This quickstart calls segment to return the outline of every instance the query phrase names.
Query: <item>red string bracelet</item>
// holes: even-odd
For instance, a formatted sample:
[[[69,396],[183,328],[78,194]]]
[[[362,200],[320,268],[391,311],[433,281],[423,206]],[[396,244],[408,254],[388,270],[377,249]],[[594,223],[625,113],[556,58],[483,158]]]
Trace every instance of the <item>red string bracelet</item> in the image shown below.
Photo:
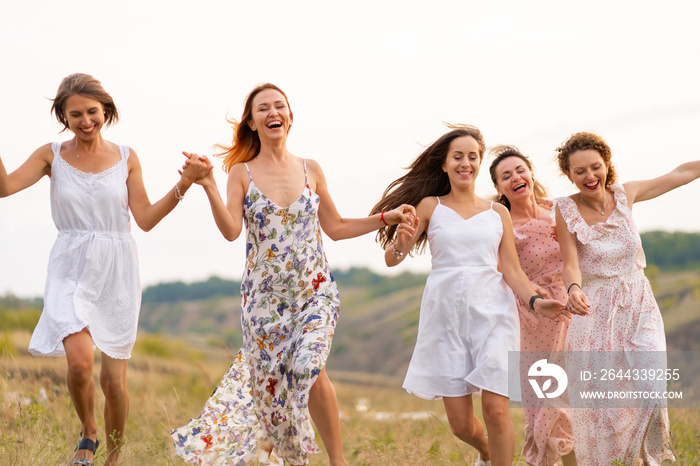
[[[382,223],[384,223],[385,226],[389,226],[389,225],[384,219],[384,213],[386,212],[381,212],[380,219]]]

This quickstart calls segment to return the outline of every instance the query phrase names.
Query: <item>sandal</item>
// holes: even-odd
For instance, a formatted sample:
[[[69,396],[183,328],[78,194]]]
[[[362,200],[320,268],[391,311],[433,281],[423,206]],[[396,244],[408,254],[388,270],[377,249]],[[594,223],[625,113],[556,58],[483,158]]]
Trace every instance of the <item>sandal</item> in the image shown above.
[[[82,438],[78,443],[74,451],[83,450],[88,450],[92,452],[94,457],[96,451],[99,446],[99,441],[94,441],[88,438]],[[72,459],[69,464],[73,465],[94,466],[94,462],[83,458],[79,459]]]

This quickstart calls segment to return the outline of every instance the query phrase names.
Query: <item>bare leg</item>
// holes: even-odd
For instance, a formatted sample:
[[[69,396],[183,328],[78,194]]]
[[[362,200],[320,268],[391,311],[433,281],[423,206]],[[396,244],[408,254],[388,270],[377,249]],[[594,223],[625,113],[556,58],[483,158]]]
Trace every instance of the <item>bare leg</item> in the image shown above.
[[[485,390],[482,390],[482,411],[488,433],[489,450],[491,453],[491,462],[492,466],[509,466],[513,463],[515,448],[515,433],[508,406],[508,398]]]
[[[325,368],[323,368],[310,390],[309,405],[309,410],[315,425],[318,430],[328,454],[331,466],[343,466],[347,465],[343,452],[340,427],[339,411],[335,391],[333,385],[328,377]]]
[[[63,340],[67,363],[67,386],[75,409],[81,423],[82,438],[88,438],[95,441],[97,437],[97,427],[94,416],[95,387],[92,375],[94,364],[94,355],[92,338],[87,330],[83,330],[68,336]],[[88,450],[79,450],[74,453],[73,458],[93,460],[93,453]]]
[[[486,460],[490,459],[489,450],[489,444],[485,434],[484,427],[480,420],[474,415],[473,404],[471,395],[467,395],[460,397],[443,397],[443,401],[448,420],[453,434],[461,440],[477,449],[481,457]]]
[[[103,353],[100,377],[100,382],[105,398],[105,405],[104,412],[107,452],[107,458],[104,466],[112,466],[118,463],[119,455],[123,442],[124,432],[129,410],[129,399],[126,381],[127,366],[128,360],[111,358]]]

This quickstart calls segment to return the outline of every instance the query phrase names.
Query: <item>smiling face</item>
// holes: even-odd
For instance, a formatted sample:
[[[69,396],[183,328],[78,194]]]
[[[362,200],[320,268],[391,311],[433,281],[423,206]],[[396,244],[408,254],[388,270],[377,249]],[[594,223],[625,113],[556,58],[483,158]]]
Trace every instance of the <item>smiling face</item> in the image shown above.
[[[442,168],[447,174],[452,187],[467,187],[473,185],[478,174],[481,162],[480,153],[480,148],[478,142],[472,136],[465,136],[456,138],[450,142],[449,148]]]
[[[292,119],[291,114],[287,100],[279,91],[272,89],[265,89],[257,94],[254,98],[252,104],[252,113],[251,118],[248,122],[249,127],[259,135],[261,142],[267,140],[276,140],[286,137],[292,124]]]
[[[65,114],[69,129],[81,139],[86,140],[92,140],[99,136],[101,129],[105,123],[105,112],[102,104],[98,101],[84,95],[78,94],[73,94],[66,101],[65,109]]]
[[[527,163],[519,157],[514,156],[504,158],[496,167],[495,172],[496,185],[495,186],[499,195],[504,195],[511,204],[515,201],[525,198],[529,198],[534,194],[533,189],[533,174]]]
[[[608,166],[598,151],[591,149],[575,151],[569,157],[569,170],[565,173],[568,177],[576,186],[582,194],[589,196],[594,196],[601,195],[605,191]]]

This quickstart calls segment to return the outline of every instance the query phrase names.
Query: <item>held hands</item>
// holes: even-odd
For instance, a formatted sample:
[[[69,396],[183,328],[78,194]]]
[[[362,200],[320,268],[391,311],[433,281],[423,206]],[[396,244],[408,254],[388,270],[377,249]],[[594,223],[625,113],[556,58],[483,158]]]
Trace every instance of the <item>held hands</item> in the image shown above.
[[[577,284],[572,284],[569,288],[568,299],[567,304],[567,308],[570,313],[578,315],[588,315],[590,307],[587,296],[585,294]]]
[[[213,178],[213,165],[207,156],[199,156],[194,153],[190,153],[183,151],[183,155],[187,158],[184,163],[182,169],[178,171],[182,176],[185,179],[190,183],[203,184],[204,180],[208,178]]]
[[[401,253],[406,253],[410,247],[409,245],[411,240],[412,239],[419,224],[419,219],[416,215],[414,210],[414,214],[409,216],[408,220],[399,224],[397,227],[394,245],[395,250]]]
[[[544,316],[557,322],[561,322],[565,319],[571,319],[571,314],[566,306],[562,303],[553,299],[536,299],[533,303],[534,310]]]
[[[384,221],[389,225],[401,224],[406,223],[411,223],[416,216],[416,210],[412,205],[404,204],[397,208],[383,213],[383,217]]]

